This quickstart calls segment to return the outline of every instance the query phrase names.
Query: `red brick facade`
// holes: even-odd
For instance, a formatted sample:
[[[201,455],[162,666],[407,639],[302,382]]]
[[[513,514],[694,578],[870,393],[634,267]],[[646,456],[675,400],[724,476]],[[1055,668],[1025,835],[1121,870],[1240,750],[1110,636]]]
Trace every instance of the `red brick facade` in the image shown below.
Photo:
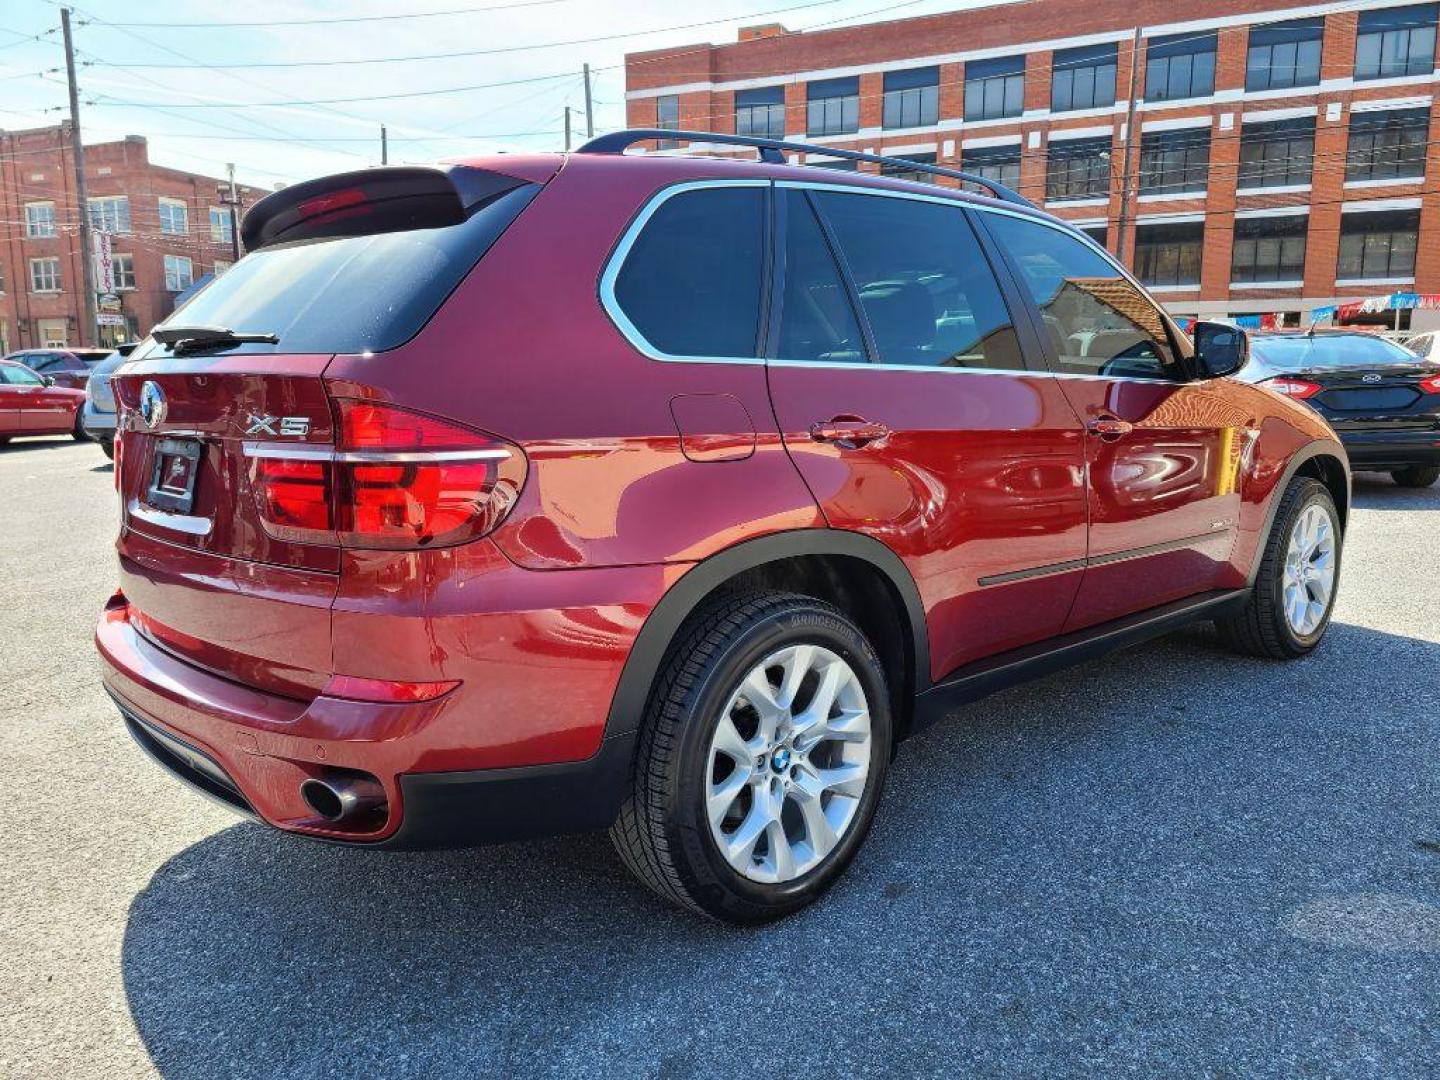
[[[879,153],[935,153],[939,163],[965,168],[967,149],[1018,141],[1021,152],[1020,192],[1057,215],[1091,227],[1107,226],[1107,244],[1115,251],[1123,212],[1129,219],[1121,255],[1133,264],[1137,220],[1140,226],[1204,220],[1203,257],[1199,283],[1155,291],[1176,313],[1209,315],[1280,311],[1302,314],[1318,306],[1401,289],[1440,293],[1440,154],[1427,150],[1424,176],[1404,181],[1346,183],[1345,165],[1351,116],[1378,101],[1397,109],[1432,105],[1438,72],[1372,80],[1355,78],[1358,4],[1285,5],[1284,0],[1139,0],[1118,6],[1085,0],[1037,0],[912,19],[803,33],[771,33],[722,46],[694,45],[627,56],[627,123],[653,127],[660,94],[678,96],[681,128],[733,132],[735,90],[784,84],[787,138]],[[1419,252],[1413,277],[1336,284],[1342,213],[1359,214],[1372,201],[1420,213]],[[1303,280],[1262,286],[1231,284],[1235,214],[1281,208],[1309,216]],[[1242,124],[1277,119],[1277,115],[1315,117],[1312,183],[1283,191],[1251,194],[1237,188]],[[1139,196],[1140,144],[1131,147],[1129,178],[1123,175],[1131,117],[1142,134],[1196,122],[1211,133],[1208,187],[1203,198]],[[1249,31],[1258,24],[1304,18],[1324,18],[1319,85],[1246,92],[1245,84]],[[1216,33],[1214,92],[1200,98],[1144,101],[1146,49],[1155,36]],[[1047,157],[1056,135],[1083,129],[1111,140],[1109,195],[1080,205],[1046,201]],[[1113,42],[1118,50],[1115,106],[1051,112],[1051,66],[1054,50]],[[1008,119],[964,120],[964,70],[976,60],[1018,54],[1025,55],[1024,112]],[[931,65],[939,67],[938,118],[931,126],[894,131],[881,126],[884,72]],[[859,80],[859,131],[821,139],[806,136],[808,81],[855,75]],[[1431,108],[1429,146],[1440,144],[1440,110]],[[1130,102],[1132,64],[1138,63],[1136,102]],[[1397,6],[1385,0],[1374,0],[1364,11]],[[1134,54],[1137,23],[1142,47]]]
[[[91,339],[84,332],[83,278],[69,125],[0,134],[0,352],[41,346],[55,340],[77,345]],[[210,208],[224,209],[216,191],[220,180],[151,164],[145,138],[135,137],[85,147],[87,190],[92,202],[123,195],[129,218],[128,230],[111,237],[113,254],[129,257],[135,285],[117,289],[119,312],[128,325],[103,330],[107,343],[143,334],[172,311],[177,290],[166,286],[165,255],[188,260],[192,281],[234,258],[228,233],[212,240]],[[59,290],[36,290],[32,278],[32,259],[59,259]],[[33,236],[27,228],[27,205],[53,221],[53,235]],[[250,205],[267,192],[241,187],[241,205]],[[177,232],[182,218],[177,209],[183,204],[185,232]],[[162,226],[161,200],[167,203],[166,224]],[[171,263],[176,272],[184,270],[184,263]]]

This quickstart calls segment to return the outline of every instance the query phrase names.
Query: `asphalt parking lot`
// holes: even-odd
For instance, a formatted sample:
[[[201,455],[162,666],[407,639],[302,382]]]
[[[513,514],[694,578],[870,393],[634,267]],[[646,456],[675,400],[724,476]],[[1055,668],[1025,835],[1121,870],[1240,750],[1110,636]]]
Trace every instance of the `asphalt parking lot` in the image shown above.
[[[1236,658],[1197,629],[991,698],[908,745],[895,768],[875,832],[848,877],[816,908],[770,929],[738,932],[668,909],[627,877],[602,835],[439,855],[338,850],[245,824],[174,783],[132,746],[99,685],[90,639],[95,614],[113,588],[111,473],[97,446],[45,439],[0,448],[0,731],[0,1076],[645,1075],[1245,1075],[1434,1076],[1440,1065],[1440,488],[1406,492],[1375,476],[1359,478],[1335,624],[1314,656],[1288,665]]]

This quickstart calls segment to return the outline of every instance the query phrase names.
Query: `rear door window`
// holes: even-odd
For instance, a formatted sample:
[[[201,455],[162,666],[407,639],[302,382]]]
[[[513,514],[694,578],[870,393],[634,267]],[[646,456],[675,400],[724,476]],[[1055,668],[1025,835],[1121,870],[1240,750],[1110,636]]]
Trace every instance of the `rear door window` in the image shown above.
[[[832,363],[864,363],[868,361],[864,340],[851,298],[826,239],[804,192],[786,189],[779,194],[785,201],[786,238],[784,248],[784,287],[776,356],[781,360]]]
[[[1044,334],[1052,346],[1061,372],[1106,377],[1180,379],[1165,323],[1154,303],[1112,264],[1085,241],[1060,229],[1008,215],[986,214],[986,225],[1017,269],[1019,278],[1038,309]]]
[[[832,227],[854,282],[880,364],[1024,371],[1025,366],[1012,321],[995,276],[961,207],[920,200],[816,191],[817,204]]]
[[[765,189],[761,187],[713,187],[680,192],[663,201],[647,219],[625,255],[614,281],[613,292],[618,309],[652,350],[669,357],[752,358],[760,355],[757,347],[765,254]]]
[[[354,353],[390,350],[413,338],[534,195],[538,188],[528,184],[511,188],[478,203],[459,224],[299,240],[268,245],[250,253],[195,294],[166,323],[179,326],[214,325],[240,332],[276,334],[278,344],[252,343],[227,347],[226,352],[263,353]],[[159,346],[150,345],[143,350],[151,356]]]

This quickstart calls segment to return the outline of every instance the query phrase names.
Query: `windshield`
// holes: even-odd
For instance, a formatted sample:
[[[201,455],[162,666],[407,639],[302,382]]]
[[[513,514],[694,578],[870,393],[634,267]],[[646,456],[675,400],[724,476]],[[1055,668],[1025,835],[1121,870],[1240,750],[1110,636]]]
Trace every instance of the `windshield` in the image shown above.
[[[216,326],[242,333],[272,333],[279,343],[254,342],[225,346],[225,352],[266,353],[357,353],[392,349],[413,337],[495,240],[529,202],[537,188],[527,185],[507,191],[479,205],[464,222],[450,226],[281,243],[250,253],[196,294],[162,325],[167,327]],[[151,342],[142,348],[147,357],[164,348]]]
[[[1390,364],[1413,363],[1418,360],[1413,353],[1385,339],[1368,335],[1330,335],[1300,336],[1282,337],[1255,336],[1251,340],[1251,354],[1269,367],[1284,371],[1299,371],[1319,368],[1370,367]]]

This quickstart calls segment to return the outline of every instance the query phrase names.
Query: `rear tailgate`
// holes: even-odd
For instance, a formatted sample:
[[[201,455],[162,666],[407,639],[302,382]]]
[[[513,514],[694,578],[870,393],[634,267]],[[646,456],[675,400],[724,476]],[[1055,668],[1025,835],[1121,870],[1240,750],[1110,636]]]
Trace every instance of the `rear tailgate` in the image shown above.
[[[272,442],[327,444],[333,442],[333,421],[321,377],[328,355],[155,358],[129,365],[112,382],[124,416],[120,473],[122,525],[119,547],[122,589],[130,600],[138,629],[156,644],[200,666],[273,693],[303,697],[319,692],[330,672],[330,606],[336,591],[340,555],[335,547],[292,543],[266,535],[251,489],[245,443]]]

